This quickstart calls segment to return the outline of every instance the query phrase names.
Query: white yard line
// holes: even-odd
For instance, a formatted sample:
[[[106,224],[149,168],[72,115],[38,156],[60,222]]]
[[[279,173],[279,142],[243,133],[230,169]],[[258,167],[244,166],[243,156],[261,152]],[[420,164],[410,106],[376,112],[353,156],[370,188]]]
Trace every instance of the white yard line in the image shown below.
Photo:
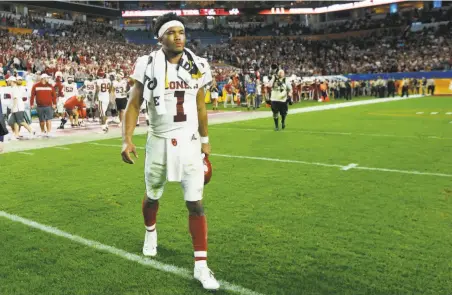
[[[341,168],[341,170],[346,171],[354,168],[358,166],[358,164],[352,163],[348,165]]]
[[[35,155],[33,153],[27,152],[17,152],[20,154],[31,155]]]
[[[383,168],[376,168],[368,167],[359,166],[352,168],[355,169],[365,170],[378,171],[386,172],[399,173],[405,174],[422,175],[429,176],[448,177],[452,177],[452,174],[439,173],[425,172],[416,171],[404,170],[391,169]]]
[[[70,148],[59,146],[56,146],[52,147],[52,148],[64,150],[70,150]]]
[[[406,174],[420,175],[431,176],[448,177],[452,177],[452,174],[439,173],[429,172],[423,172],[412,170],[403,170],[384,168],[370,167],[358,166],[358,164],[341,165],[337,164],[333,164],[314,162],[296,160],[280,159],[276,158],[258,157],[248,156],[232,155],[220,154],[212,153],[211,156],[216,156],[220,157],[233,158],[255,160],[275,162],[291,163],[309,165],[329,167],[335,167],[345,171],[352,169],[368,170],[375,171],[388,172]],[[110,144],[92,143],[88,143],[88,144],[100,146],[113,147],[120,148],[121,145]],[[146,149],[143,147],[137,146],[136,149]]]
[[[157,270],[169,273],[189,280],[193,279],[193,275],[189,270],[172,265],[164,263],[138,255],[110,246],[101,243],[97,241],[86,239],[82,237],[68,233],[51,226],[44,225],[28,219],[26,219],[16,215],[10,214],[4,211],[0,211],[0,216],[15,222],[21,223],[25,225],[42,231],[53,235],[65,238],[82,245],[118,256],[124,259],[135,262],[139,264],[151,267]],[[245,295],[260,295],[260,293],[250,290],[241,286],[224,281],[220,281],[221,289],[222,289]]]

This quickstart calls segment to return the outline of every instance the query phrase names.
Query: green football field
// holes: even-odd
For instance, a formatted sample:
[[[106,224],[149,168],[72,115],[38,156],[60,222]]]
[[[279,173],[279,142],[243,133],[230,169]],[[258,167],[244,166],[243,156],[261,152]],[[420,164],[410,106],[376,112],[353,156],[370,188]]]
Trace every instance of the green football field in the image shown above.
[[[215,294],[251,294],[251,290],[260,294],[452,294],[452,97],[428,97],[287,116],[287,130],[274,132],[271,118],[211,126],[209,135],[212,145],[212,162],[214,173],[211,183],[206,186],[204,200],[209,228],[209,265],[226,288]],[[156,260],[144,259],[141,254],[144,231],[141,213],[143,191],[144,149],[139,149],[139,158],[134,166],[121,163],[119,138],[100,141],[27,151],[31,154],[12,153],[0,155],[0,294],[207,294],[196,281],[189,278],[193,268],[191,239],[188,232],[188,219],[179,184],[167,184],[158,216],[159,250]],[[134,140],[138,147],[144,148],[145,136],[137,136]]]

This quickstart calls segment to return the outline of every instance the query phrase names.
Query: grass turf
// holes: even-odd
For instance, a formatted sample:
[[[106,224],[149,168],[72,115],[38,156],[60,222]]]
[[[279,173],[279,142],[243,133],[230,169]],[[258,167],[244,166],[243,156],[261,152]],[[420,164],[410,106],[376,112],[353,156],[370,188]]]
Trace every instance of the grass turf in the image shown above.
[[[349,170],[344,172],[338,168],[211,156],[215,175],[205,191],[205,204],[209,226],[209,264],[219,278],[265,294],[452,294],[452,235],[452,191],[451,178],[376,171]],[[452,98],[429,97],[417,99],[288,116],[287,130],[274,133],[271,119],[263,119],[212,126],[210,136],[214,153],[296,160],[345,165],[356,163],[362,166],[452,174],[452,158],[448,156],[452,148],[452,115]],[[65,231],[137,254],[142,250],[143,228],[140,208],[144,187],[143,181],[144,151],[139,149],[140,158],[135,165],[121,164],[118,138],[96,142],[119,147],[84,144],[67,145],[71,150],[46,149],[34,150],[33,156],[15,153],[0,155],[1,210],[53,226]],[[136,264],[0,218],[1,253],[0,294],[106,294],[204,294],[198,284]],[[193,265],[191,243],[187,227],[187,215],[178,184],[168,184],[162,199],[158,218],[159,238],[159,261],[190,269]],[[145,138],[137,135],[134,143],[144,147]]]

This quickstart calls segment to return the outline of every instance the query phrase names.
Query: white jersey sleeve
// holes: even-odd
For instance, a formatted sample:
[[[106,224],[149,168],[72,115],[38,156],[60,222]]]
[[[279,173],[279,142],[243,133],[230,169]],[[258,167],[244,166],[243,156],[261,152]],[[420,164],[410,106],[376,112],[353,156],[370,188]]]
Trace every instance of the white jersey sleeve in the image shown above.
[[[140,82],[140,83],[144,84],[145,73],[149,58],[149,55],[145,55],[138,58],[135,63],[132,75],[130,77],[136,81]]]
[[[202,82],[200,86],[202,87],[209,86],[212,81],[213,80],[211,71],[209,63],[208,64],[207,60],[203,60],[206,66],[206,72],[204,73]]]

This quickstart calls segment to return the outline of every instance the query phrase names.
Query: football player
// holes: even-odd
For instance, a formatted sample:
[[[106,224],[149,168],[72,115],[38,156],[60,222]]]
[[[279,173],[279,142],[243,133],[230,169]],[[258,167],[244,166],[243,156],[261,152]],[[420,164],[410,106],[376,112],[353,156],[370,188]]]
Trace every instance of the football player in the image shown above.
[[[116,80],[116,75],[118,75],[114,72],[112,72],[109,74],[109,78],[111,82],[110,95],[110,101],[109,108],[111,113],[112,119],[111,117],[111,122],[118,123],[116,124],[120,123],[120,121],[118,115],[118,111],[115,98],[116,96],[115,91],[115,87],[114,89],[113,85]],[[107,125],[109,121],[107,121]]]
[[[104,72],[100,72],[99,77],[96,81],[96,89],[95,100],[99,100],[99,111],[101,118],[102,129],[105,133],[108,132],[107,115],[108,107],[110,103],[111,82],[110,79],[106,78],[106,74]]]
[[[64,129],[64,126],[67,121],[66,116],[66,111],[64,107],[64,105],[68,99],[74,96],[78,96],[78,90],[77,85],[74,81],[74,77],[72,76],[67,76],[67,81],[63,83],[63,97],[58,98],[57,109],[59,114],[62,115],[61,122],[60,126],[56,129]],[[75,125],[72,116],[69,115],[70,120],[71,124],[71,127],[75,127],[78,125]]]
[[[82,95],[78,95],[71,97],[65,102],[64,107],[71,121],[71,125],[76,126],[84,126],[84,122],[83,119],[85,118],[86,114],[86,106],[84,102],[84,96]],[[80,123],[79,121],[79,117],[82,119]]]
[[[85,102],[87,110],[88,116],[88,120],[89,122],[93,122],[95,117],[95,113],[96,103],[95,98],[96,88],[96,84],[94,80],[94,75],[90,74],[87,80],[84,81],[84,85],[80,88],[80,91],[84,91],[85,93]]]
[[[129,86],[127,80],[125,80],[123,75],[124,74],[120,73],[116,75],[116,79],[113,83],[113,87],[115,96],[115,99],[117,110],[119,113],[119,119],[121,123],[123,119],[123,114],[125,109],[127,105],[127,93],[129,90]]]
[[[217,290],[220,285],[207,265],[207,224],[202,201],[204,182],[204,168],[202,154],[211,154],[207,126],[207,114],[204,88],[212,82],[211,70],[207,61],[190,53],[184,48],[186,43],[184,19],[171,12],[158,18],[154,28],[159,41],[163,47],[157,56],[164,55],[165,68],[160,70],[165,71],[165,84],[145,75],[147,66],[153,66],[154,61],[147,55],[137,58],[132,76],[135,81],[125,113],[123,124],[123,146],[121,154],[124,162],[134,164],[130,153],[136,154],[136,146],[131,142],[138,114],[143,100],[147,100],[150,119],[150,125],[146,147],[145,175],[146,191],[142,209],[146,229],[143,254],[147,256],[155,256],[157,252],[157,238],[156,225],[159,203],[166,181],[180,182],[183,190],[185,203],[189,213],[188,220],[194,251],[194,278],[200,281],[205,289]],[[143,88],[155,83],[156,87],[163,87],[164,97],[160,99],[149,95]],[[191,86],[186,87],[186,82],[179,77],[178,71],[187,71],[191,76]]]

